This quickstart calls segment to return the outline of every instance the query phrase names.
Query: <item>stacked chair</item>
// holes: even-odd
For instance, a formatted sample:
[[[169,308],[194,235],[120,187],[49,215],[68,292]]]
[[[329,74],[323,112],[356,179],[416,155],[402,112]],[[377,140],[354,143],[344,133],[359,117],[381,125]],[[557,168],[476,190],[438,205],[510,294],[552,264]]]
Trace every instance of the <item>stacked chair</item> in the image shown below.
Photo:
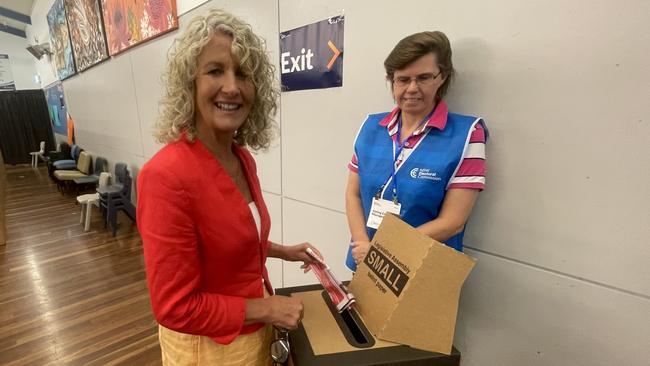
[[[135,208],[131,201],[132,178],[129,173],[125,163],[117,163],[115,166],[115,179],[113,183],[105,187],[98,188],[97,192],[100,198],[100,208],[104,217],[106,226],[112,231],[112,235],[115,236],[117,228],[117,211],[123,210],[135,223]]]
[[[115,237],[117,229],[117,211],[122,211],[135,222],[136,216],[135,206],[131,202],[131,193],[134,179],[130,176],[126,163],[116,163],[111,185],[106,183],[111,174],[107,172],[108,166],[107,160],[99,156],[95,160],[94,169],[92,169],[92,156],[75,144],[71,147],[63,142],[59,147],[59,151],[49,153],[48,170],[53,180],[57,183],[57,187],[62,194],[73,190],[80,192],[96,187],[96,193],[77,196],[77,201],[82,207],[80,221],[84,226],[85,231],[89,230],[92,206],[97,205],[100,209],[106,226]]]

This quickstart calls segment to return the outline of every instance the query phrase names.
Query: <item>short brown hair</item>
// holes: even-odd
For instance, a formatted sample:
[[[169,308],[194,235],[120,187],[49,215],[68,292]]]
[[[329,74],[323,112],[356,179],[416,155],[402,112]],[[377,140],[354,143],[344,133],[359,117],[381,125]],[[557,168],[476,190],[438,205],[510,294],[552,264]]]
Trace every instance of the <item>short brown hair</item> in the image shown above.
[[[429,31],[412,34],[399,41],[388,56],[384,62],[387,80],[393,81],[395,71],[403,69],[421,57],[431,53],[436,55],[439,67],[445,80],[438,90],[436,95],[438,99],[442,99],[446,94],[449,86],[455,74],[452,62],[452,52],[449,40],[443,32],[437,31]]]

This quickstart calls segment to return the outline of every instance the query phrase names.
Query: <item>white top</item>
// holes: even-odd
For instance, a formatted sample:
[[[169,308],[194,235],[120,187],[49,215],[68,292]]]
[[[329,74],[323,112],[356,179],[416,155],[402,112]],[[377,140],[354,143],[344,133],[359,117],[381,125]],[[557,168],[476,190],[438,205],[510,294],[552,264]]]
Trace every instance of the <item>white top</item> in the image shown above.
[[[255,222],[258,234],[258,238],[261,238],[261,218],[257,207],[256,206],[254,201],[248,204]]]

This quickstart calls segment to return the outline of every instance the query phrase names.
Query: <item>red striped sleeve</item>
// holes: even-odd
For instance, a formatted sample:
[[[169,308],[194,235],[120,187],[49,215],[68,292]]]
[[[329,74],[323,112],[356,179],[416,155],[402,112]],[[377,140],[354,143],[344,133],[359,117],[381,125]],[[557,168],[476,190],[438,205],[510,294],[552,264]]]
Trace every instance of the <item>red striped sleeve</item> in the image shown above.
[[[358,160],[355,152],[353,154],[349,163],[348,164],[348,168],[351,172],[358,173]]]
[[[475,127],[470,137],[470,143],[480,142],[481,143],[485,143],[486,141],[485,135],[485,131],[483,127],[479,122]]]
[[[484,190],[485,184],[486,165],[485,160],[485,141],[486,143],[485,131],[481,123],[477,123],[474,128],[470,136],[469,143],[465,152],[461,163],[454,176],[449,182],[448,189],[459,188]]]

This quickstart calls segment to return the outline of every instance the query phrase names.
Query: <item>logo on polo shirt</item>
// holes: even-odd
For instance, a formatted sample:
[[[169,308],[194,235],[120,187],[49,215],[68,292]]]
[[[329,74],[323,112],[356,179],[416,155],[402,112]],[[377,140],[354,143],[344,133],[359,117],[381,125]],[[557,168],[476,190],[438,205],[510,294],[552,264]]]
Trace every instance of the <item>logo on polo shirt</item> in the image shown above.
[[[410,172],[410,176],[415,179],[425,179],[435,181],[440,181],[441,179],[442,178],[438,176],[438,173],[427,168],[413,168]]]

